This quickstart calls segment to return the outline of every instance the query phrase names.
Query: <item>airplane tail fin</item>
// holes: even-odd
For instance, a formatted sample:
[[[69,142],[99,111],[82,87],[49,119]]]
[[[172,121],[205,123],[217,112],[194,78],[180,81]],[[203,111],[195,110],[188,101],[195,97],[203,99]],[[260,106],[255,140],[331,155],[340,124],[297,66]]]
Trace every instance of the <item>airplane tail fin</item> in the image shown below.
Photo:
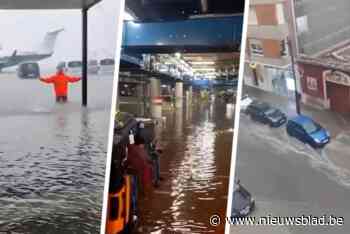
[[[44,40],[40,46],[39,49],[38,53],[43,54],[53,54],[56,41],[58,34],[64,30],[65,29],[57,29],[59,30],[52,31],[47,33],[45,36]]]

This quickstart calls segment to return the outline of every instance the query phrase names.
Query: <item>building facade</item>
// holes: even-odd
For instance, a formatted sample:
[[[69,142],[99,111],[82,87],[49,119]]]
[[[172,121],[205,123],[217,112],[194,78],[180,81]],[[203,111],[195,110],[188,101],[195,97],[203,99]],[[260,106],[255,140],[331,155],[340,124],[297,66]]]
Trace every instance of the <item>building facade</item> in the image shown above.
[[[298,58],[298,67],[300,75],[302,98],[302,102],[315,106],[316,105],[339,113],[350,114],[350,63],[348,59],[350,55],[350,44],[349,42],[343,45],[328,50],[316,57],[309,57],[305,55]]]
[[[288,40],[290,28],[288,21],[291,15],[289,0],[251,0],[249,10],[246,53],[245,70],[245,76],[244,80],[246,85],[252,86],[281,95],[292,95],[294,88],[294,80],[291,71],[291,64],[290,53],[288,44]]]

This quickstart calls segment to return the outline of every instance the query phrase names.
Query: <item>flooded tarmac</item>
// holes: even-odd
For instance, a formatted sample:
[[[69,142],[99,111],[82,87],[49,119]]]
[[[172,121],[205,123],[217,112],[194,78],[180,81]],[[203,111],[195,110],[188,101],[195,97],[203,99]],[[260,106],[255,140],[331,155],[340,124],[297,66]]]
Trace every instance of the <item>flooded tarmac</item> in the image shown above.
[[[99,233],[102,204],[102,200],[109,120],[110,114],[110,103],[112,91],[112,75],[96,76],[89,76],[89,93],[88,108],[81,108],[81,82],[70,86],[69,103],[61,105],[54,102],[53,91],[51,85],[46,85],[36,80],[20,80],[13,74],[0,74],[1,82],[0,91],[3,97],[0,101],[0,201],[1,210],[0,215],[0,232],[13,233]]]
[[[166,119],[163,125],[159,142],[163,152],[160,159],[162,180],[159,187],[146,196],[142,196],[139,203],[140,216],[139,233],[222,233],[224,229],[223,225],[216,229],[209,225],[209,217],[214,214],[220,214],[224,216],[226,209],[233,130],[233,118],[234,110],[233,105],[223,103],[218,100],[210,104],[197,104],[189,107],[185,105],[183,109],[163,111],[163,115]]]

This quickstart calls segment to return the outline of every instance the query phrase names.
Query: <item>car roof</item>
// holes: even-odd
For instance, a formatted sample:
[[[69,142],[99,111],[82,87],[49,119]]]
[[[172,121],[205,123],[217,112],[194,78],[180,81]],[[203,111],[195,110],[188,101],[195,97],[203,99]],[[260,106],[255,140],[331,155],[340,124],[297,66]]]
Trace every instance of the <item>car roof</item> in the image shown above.
[[[271,108],[269,104],[267,103],[255,100],[251,103],[251,106],[253,106],[257,108],[262,109]]]
[[[302,125],[305,123],[310,122],[314,122],[310,117],[303,115],[299,115],[297,116],[296,116],[290,119],[292,120],[292,121]]]

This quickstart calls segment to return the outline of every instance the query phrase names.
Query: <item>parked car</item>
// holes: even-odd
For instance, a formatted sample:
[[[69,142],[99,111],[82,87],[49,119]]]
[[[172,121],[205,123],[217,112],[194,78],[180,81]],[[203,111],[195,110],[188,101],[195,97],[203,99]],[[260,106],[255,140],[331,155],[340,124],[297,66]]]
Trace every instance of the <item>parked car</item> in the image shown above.
[[[241,99],[240,105],[241,107],[241,111],[244,112],[245,112],[247,108],[253,101],[253,99],[246,94],[247,95],[243,95]]]
[[[17,73],[18,77],[23,78],[33,78],[35,79],[40,77],[40,69],[38,63],[34,62],[26,62],[28,63],[23,63],[19,65],[17,69]]]
[[[262,102],[254,101],[247,108],[246,112],[250,115],[253,120],[260,122],[264,124],[267,124],[272,127],[278,127],[282,125],[287,122],[287,118],[285,114],[283,112],[276,108],[272,107],[267,103]]]
[[[246,189],[241,185],[239,179],[235,184],[234,186],[233,199],[231,215],[233,217],[244,217],[248,215],[254,210],[255,206],[255,201],[250,194],[247,189]]]
[[[68,61],[67,64],[67,68],[66,70],[69,75],[77,76],[81,76],[82,74],[82,62],[77,60],[75,62],[75,60],[73,61]]]
[[[99,72],[102,73],[113,73],[114,71],[115,62],[114,59],[107,58],[105,59],[100,60],[100,68]]]
[[[316,122],[309,117],[304,115],[299,115],[289,120],[286,126],[286,130],[289,135],[296,138],[301,141],[310,145],[315,148],[320,148],[326,145],[326,144],[330,142],[330,136],[329,132]]]

